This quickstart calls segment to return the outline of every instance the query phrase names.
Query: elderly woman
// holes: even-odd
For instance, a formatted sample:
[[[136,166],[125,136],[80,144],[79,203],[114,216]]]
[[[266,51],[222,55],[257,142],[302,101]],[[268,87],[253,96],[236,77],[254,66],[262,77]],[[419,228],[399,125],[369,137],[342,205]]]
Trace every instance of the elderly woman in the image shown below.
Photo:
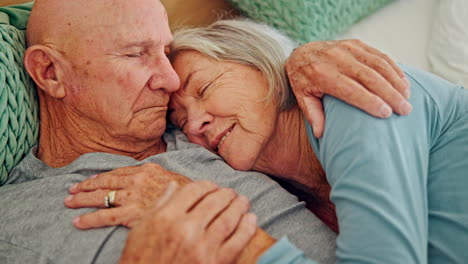
[[[427,73],[405,67],[405,72],[411,83],[413,112],[408,116],[393,116],[388,119],[378,119],[332,97],[325,97],[323,101],[327,121],[322,139],[314,138],[312,129],[296,102],[283,69],[284,62],[292,47],[291,43],[277,34],[269,34],[267,28],[245,21],[221,21],[207,27],[180,31],[174,35],[172,62],[181,79],[181,89],[171,98],[169,119],[184,132],[190,141],[201,145],[219,155],[234,168],[240,170],[255,170],[277,177],[295,181],[305,185],[326,204],[330,196],[336,208],[340,232],[337,243],[338,262],[381,263],[463,263],[468,262],[468,252],[465,248],[468,241],[468,150],[468,91]],[[333,221],[327,215],[332,206],[318,206],[315,211],[333,228]]]

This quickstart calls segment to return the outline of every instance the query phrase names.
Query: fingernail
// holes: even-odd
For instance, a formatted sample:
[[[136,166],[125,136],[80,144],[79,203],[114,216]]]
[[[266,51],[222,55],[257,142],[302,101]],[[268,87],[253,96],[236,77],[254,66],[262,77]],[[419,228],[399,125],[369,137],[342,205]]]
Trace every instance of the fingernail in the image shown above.
[[[75,217],[72,222],[73,222],[73,223],[75,226],[79,224],[80,220],[80,219],[79,215],[78,217]]]
[[[385,104],[383,104],[380,109],[380,113],[382,118],[387,118],[391,116],[392,112],[392,110],[389,105]]]
[[[255,214],[249,213],[247,216],[248,220],[247,218],[248,223],[252,225],[256,225],[257,223],[257,216]]]
[[[406,75],[402,78],[406,84],[409,85],[410,83],[410,82],[407,76]]]
[[[242,195],[238,196],[239,201],[244,204],[249,204],[249,200],[246,196]]]
[[[170,190],[171,190],[171,192],[175,191],[179,186],[180,185],[176,182],[175,181],[171,181],[168,185],[167,189]]]
[[[90,178],[95,178],[99,175],[96,174],[89,177]]]
[[[403,100],[400,104],[400,110],[401,114],[405,115],[409,114],[412,110],[412,108],[411,104],[410,104],[405,100]]]
[[[319,133],[319,129],[316,125],[315,127],[313,123],[312,126],[312,128],[314,136],[317,138],[321,138],[322,135]]]
[[[73,196],[74,195],[71,195],[67,196],[64,200],[65,204],[66,203],[72,200]]]
[[[76,190],[78,185],[78,183],[76,183],[72,185],[69,189],[70,192],[72,192]]]
[[[407,99],[409,99],[411,95],[411,92],[409,88],[405,90],[404,93],[404,97]]]

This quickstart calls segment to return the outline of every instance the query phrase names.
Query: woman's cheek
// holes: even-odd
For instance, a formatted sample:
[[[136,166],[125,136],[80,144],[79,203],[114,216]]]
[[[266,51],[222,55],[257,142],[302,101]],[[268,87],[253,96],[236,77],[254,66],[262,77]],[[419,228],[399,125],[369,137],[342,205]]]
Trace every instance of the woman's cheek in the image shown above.
[[[184,132],[187,136],[188,140],[193,143],[196,144],[200,145],[209,150],[211,150],[206,142],[206,141],[201,138],[196,136],[192,136],[185,131]]]
[[[253,167],[257,157],[253,157],[244,151],[239,151],[235,153],[229,153],[229,155],[222,155],[222,158],[232,167],[237,170],[243,171],[247,171],[252,170]]]

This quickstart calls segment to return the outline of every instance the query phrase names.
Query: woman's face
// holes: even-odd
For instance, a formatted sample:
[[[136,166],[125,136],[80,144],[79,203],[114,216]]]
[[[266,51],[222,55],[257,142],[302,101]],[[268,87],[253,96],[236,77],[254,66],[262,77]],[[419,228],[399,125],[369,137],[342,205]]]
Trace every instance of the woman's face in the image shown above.
[[[268,92],[268,83],[261,72],[251,67],[235,63],[225,62],[219,62],[194,51],[183,51],[176,56],[173,65],[181,80],[181,88],[173,95],[169,107],[169,119],[186,134],[191,142],[199,144],[219,155],[234,168],[240,170],[251,170],[263,149],[273,133],[277,117],[277,106],[270,100],[263,100]]]

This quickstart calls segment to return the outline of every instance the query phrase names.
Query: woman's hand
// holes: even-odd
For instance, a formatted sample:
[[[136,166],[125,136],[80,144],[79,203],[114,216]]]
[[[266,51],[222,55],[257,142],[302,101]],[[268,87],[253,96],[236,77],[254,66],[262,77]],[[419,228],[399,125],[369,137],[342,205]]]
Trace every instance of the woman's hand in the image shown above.
[[[107,208],[83,215],[74,219],[73,223],[77,228],[86,229],[108,226],[123,225],[131,228],[143,215],[148,208],[152,207],[171,181],[175,181],[182,185],[191,181],[179,174],[169,171],[154,163],[147,163],[140,166],[125,167],[93,176],[83,181],[72,186],[69,190],[71,195],[66,198],[64,202],[67,207],[72,208],[83,208],[88,207],[105,208],[105,198],[111,191],[115,191],[115,198],[111,206],[114,208]]]
[[[391,116],[392,110],[401,115],[407,115],[413,110],[407,100],[410,95],[409,82],[400,68],[388,56],[358,40],[341,40],[339,41],[319,41],[306,44],[296,49],[286,63],[286,68],[289,79],[299,105],[312,126],[315,137],[321,137],[323,133],[325,120],[321,99],[324,94],[329,94],[361,109],[376,117],[385,118]]]
[[[161,200],[147,212],[129,233],[124,251],[121,258],[120,263],[230,263],[234,262],[254,235],[256,228],[256,217],[251,214],[246,214],[249,209],[249,203],[247,198],[241,196],[237,197],[232,190],[224,189],[219,189],[216,185],[206,181],[187,184],[170,197],[172,191],[171,186]]]

